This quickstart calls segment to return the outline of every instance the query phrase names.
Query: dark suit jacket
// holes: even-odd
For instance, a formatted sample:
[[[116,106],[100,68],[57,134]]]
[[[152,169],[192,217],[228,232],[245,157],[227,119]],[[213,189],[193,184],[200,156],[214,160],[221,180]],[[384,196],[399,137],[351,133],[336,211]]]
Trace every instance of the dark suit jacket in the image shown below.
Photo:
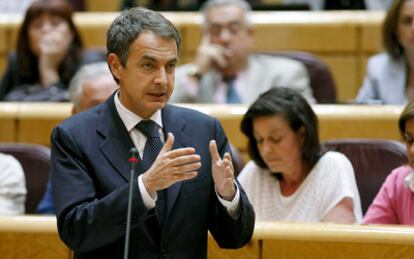
[[[58,221],[58,228],[61,239],[75,252],[75,258],[121,258],[123,253],[129,183],[128,182],[130,169],[127,161],[128,151],[133,145],[128,133],[115,108],[113,95],[106,102],[88,111],[76,115],[68,119],[54,129],[52,135],[52,183]],[[208,146],[211,139],[216,139],[220,154],[230,150],[227,139],[221,125],[216,119],[192,110],[167,105],[162,111],[162,116],[165,132],[172,132],[176,138],[173,148],[194,147],[201,157],[202,165],[196,178],[175,184],[168,189],[168,216],[164,228],[160,230],[156,221],[154,209],[148,210],[144,204],[136,180],[133,199],[130,252],[130,258],[206,258],[207,244],[207,229],[211,232],[215,239],[222,248],[239,248],[250,240],[254,227],[254,211],[240,185],[240,213],[235,220],[228,215],[227,211],[217,199],[211,173],[211,159]],[[142,165],[138,164],[137,175],[143,172]]]

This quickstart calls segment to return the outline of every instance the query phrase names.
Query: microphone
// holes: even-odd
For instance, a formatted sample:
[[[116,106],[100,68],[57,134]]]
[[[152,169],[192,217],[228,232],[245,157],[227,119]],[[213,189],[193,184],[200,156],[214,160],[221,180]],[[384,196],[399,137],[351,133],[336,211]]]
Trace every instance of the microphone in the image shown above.
[[[129,247],[130,232],[131,224],[132,204],[132,200],[134,185],[134,174],[138,161],[138,152],[136,148],[131,148],[129,151],[129,156],[128,161],[130,164],[130,179],[129,183],[130,183],[129,187],[128,208],[127,212],[126,233],[125,240],[124,253],[124,259],[128,259]]]

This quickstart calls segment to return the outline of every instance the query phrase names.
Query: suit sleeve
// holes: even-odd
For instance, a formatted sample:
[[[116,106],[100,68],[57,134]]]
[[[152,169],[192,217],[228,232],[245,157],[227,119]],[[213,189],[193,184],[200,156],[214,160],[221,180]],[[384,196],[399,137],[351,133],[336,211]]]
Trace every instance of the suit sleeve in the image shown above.
[[[59,126],[53,130],[51,142],[52,144],[52,169],[51,167],[53,194],[56,208],[58,229],[61,239],[72,249],[77,252],[83,252],[91,250],[107,245],[124,236],[126,223],[126,215],[128,199],[129,184],[127,183],[115,189],[111,192],[105,195],[100,196],[94,173],[86,156],[81,150],[80,146],[68,131]],[[133,193],[133,203],[131,228],[134,229],[139,224],[153,214],[152,210],[148,211],[144,204],[138,191]],[[134,180],[135,190],[138,190],[138,182]]]
[[[211,192],[214,197],[211,199],[215,201],[210,213],[209,230],[220,247],[225,248],[240,248],[250,241],[254,230],[255,214],[253,208],[240,184],[236,180],[240,193],[240,198],[239,213],[236,218],[231,217],[228,213],[226,208],[220,203],[214,191]],[[222,157],[225,152],[231,152],[226,136],[219,122],[215,120],[216,141],[218,146],[219,152]]]

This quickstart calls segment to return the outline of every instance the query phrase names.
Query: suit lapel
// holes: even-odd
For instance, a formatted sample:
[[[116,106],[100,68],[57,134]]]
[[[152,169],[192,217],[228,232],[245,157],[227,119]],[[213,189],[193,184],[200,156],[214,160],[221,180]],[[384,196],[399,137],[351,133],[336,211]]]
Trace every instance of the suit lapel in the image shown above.
[[[188,147],[188,138],[183,131],[185,127],[185,121],[177,114],[176,110],[173,106],[167,105],[162,111],[162,115],[164,130],[164,135],[167,137],[168,132],[172,133],[175,137],[175,141],[172,149],[184,148],[182,147]],[[167,203],[168,213],[170,212],[176,200],[181,187],[182,182],[177,182],[168,188],[167,193],[168,200]]]
[[[116,110],[112,95],[103,105],[100,116],[102,117],[101,122],[97,128],[97,133],[101,135],[103,139],[100,145],[100,149],[102,153],[119,174],[128,182],[130,170],[128,162],[127,163],[129,149],[134,146],[125,127]],[[166,137],[169,132],[173,134],[175,138],[173,149],[183,148],[189,146],[188,137],[184,134],[185,122],[179,115],[173,106],[167,105],[162,111],[162,115],[164,131]],[[167,188],[168,198],[167,204],[168,212],[170,212],[176,200],[181,187],[182,182],[178,182]],[[137,170],[138,174],[143,172],[142,164],[139,163]]]
[[[96,132],[104,138],[99,148],[105,157],[121,176],[127,181],[129,180],[129,176],[130,170],[128,161],[129,151],[133,144],[123,122],[116,111],[113,94],[103,105],[102,111],[100,115],[102,119],[101,119]]]

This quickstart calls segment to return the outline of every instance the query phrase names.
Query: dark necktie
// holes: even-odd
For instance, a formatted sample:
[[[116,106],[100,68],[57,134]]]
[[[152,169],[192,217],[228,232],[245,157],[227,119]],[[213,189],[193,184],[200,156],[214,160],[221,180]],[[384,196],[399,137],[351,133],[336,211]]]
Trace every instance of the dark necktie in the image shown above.
[[[142,162],[146,171],[151,167],[163,146],[160,138],[157,124],[151,120],[143,120],[137,124],[136,128],[142,132],[147,138],[142,158]],[[164,190],[157,191],[156,212],[161,227],[165,221],[167,212],[166,210],[167,198],[167,189],[162,189]]]
[[[227,92],[226,99],[226,103],[233,104],[241,103],[241,100],[235,88],[235,78],[233,77],[231,78],[225,78],[224,81],[227,85]]]

